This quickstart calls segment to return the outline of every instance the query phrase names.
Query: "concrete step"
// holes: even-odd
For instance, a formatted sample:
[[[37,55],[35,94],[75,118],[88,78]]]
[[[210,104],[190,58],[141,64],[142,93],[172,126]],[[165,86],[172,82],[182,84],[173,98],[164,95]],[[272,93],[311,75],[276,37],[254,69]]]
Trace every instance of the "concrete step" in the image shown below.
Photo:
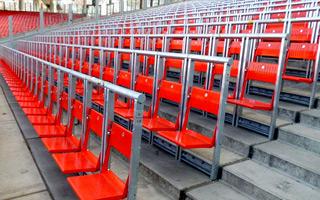
[[[306,124],[313,127],[320,129],[320,109],[311,109],[313,110],[308,110],[301,112],[300,121],[301,123]]]
[[[243,109],[242,115],[240,115],[238,125],[240,127],[242,127],[253,131],[264,135],[268,135],[269,133],[269,129],[271,121],[271,118],[270,113],[264,112],[258,112],[253,110],[247,109]],[[294,122],[285,119],[277,118],[276,121],[276,127],[275,125],[276,131],[277,131],[280,127],[288,125],[293,123]]]
[[[296,104],[283,101],[281,101],[279,102],[278,113],[278,118],[286,120],[296,122],[299,120],[300,112],[308,109],[308,107]],[[247,95],[251,98],[253,98],[262,101],[269,102],[272,100],[269,98],[253,95]]]
[[[316,200],[320,199],[320,190],[306,185],[297,181],[291,177],[281,174],[279,171],[271,169],[262,165],[258,164],[251,160],[247,160],[233,165],[228,166],[223,169],[223,175],[222,179],[229,184],[246,194],[256,199],[273,200],[287,199],[294,200],[300,200],[305,199],[312,200]]]
[[[300,124],[294,124],[282,127],[279,130],[278,139],[287,143],[289,143],[297,146],[309,151],[320,154],[320,130],[306,125],[304,124],[298,123]]]
[[[299,147],[295,146],[279,141],[274,141],[254,146],[253,151],[253,159],[266,165],[282,171],[303,181],[316,187],[320,188],[320,155],[303,149]]]
[[[213,198],[219,200],[250,200],[251,198],[233,188],[229,185],[221,181],[217,182],[213,182],[197,188],[193,189],[192,189],[186,193],[186,200],[212,200]]]
[[[284,86],[281,92],[280,99],[280,100],[285,102],[289,102],[306,106],[310,105],[309,104],[310,97],[311,93],[311,90],[310,85],[305,84],[301,83],[288,82],[284,82]],[[253,94],[258,94],[256,95],[271,97],[274,86],[265,83],[259,82],[255,82],[251,84],[253,85],[250,89],[250,93]],[[320,93],[318,91],[316,94],[316,105],[320,97]]]
[[[172,156],[149,144],[142,142],[141,148],[140,171],[141,175],[142,175],[152,182],[153,186],[162,189],[169,196],[173,199],[179,199],[185,190],[211,182],[210,181],[209,177],[195,169],[177,160]]]
[[[188,165],[175,159],[174,156],[171,156],[160,149],[156,148],[152,145],[142,142],[141,151],[141,158],[140,171],[144,177],[152,182],[154,186],[166,192],[171,198],[176,199],[182,198],[184,193],[192,188],[194,188],[210,182],[209,176],[208,176]],[[225,166],[244,160],[244,157],[238,155],[227,150],[222,147],[221,154],[221,160],[220,165],[221,167]],[[188,151],[189,155],[196,154],[199,156],[203,157],[204,160],[208,160],[211,162],[213,149],[210,149],[212,152],[207,151],[203,151],[203,149],[196,149],[192,151]]]

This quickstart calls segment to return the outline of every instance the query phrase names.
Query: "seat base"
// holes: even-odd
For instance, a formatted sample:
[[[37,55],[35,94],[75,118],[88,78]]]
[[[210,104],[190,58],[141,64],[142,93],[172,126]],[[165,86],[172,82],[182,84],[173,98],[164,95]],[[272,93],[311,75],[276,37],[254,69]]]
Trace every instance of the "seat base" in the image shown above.
[[[228,99],[227,102],[233,104],[249,108],[255,110],[262,110],[269,111],[273,110],[273,107],[271,103],[268,103],[252,99],[244,98],[240,98],[242,99]]]
[[[134,109],[132,108],[115,108],[114,111],[114,113],[124,118],[129,119],[133,119],[134,115]],[[143,111],[145,112],[143,112],[143,117],[145,118],[149,117],[149,116],[148,112]]]
[[[23,112],[27,115],[47,115],[47,109],[42,107],[38,108],[22,108]]]
[[[33,126],[36,132],[39,136],[40,137],[61,137],[65,136],[66,132],[66,127],[63,125],[35,125]]]
[[[158,135],[181,147],[186,149],[195,148],[210,148],[214,146],[214,140],[194,131],[190,130],[184,130],[180,131],[161,131],[157,132]]]
[[[151,118],[144,118],[142,123],[143,127],[144,128],[148,130],[153,132],[156,131],[172,131],[176,130],[176,128],[175,124],[165,119],[158,116]]]
[[[80,140],[78,140],[75,136],[71,135],[73,136],[61,137],[43,138],[41,139],[44,144],[49,152],[53,153],[68,152],[72,152],[79,151],[80,149]]]
[[[35,102],[18,102],[21,108],[38,108],[42,107],[41,103],[37,101],[33,101]]]
[[[91,172],[97,171],[98,169],[98,159],[89,151],[83,151],[79,152],[61,153],[54,154],[52,155],[62,172],[67,174],[70,173]]]
[[[54,125],[55,123],[55,117],[52,115],[27,115],[27,117],[33,126],[34,125]]]
[[[125,190],[125,185],[122,180],[121,180],[110,170],[99,174],[95,174],[82,176],[68,177],[67,179],[73,189],[77,195],[81,199],[110,199],[114,200],[123,199],[126,197]]]
[[[284,80],[298,82],[302,82],[307,84],[311,84],[313,82],[312,78],[307,78],[295,76],[285,75],[282,76]]]
[[[36,101],[36,98],[33,96],[28,96],[28,94],[24,95],[26,96],[16,96],[15,98],[17,102],[32,102]]]

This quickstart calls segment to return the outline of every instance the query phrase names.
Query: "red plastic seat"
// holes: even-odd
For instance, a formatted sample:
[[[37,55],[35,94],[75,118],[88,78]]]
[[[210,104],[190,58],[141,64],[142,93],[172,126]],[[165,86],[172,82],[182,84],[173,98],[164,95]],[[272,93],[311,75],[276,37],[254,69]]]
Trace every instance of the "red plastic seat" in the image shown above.
[[[255,53],[255,58],[257,58],[257,56],[262,56],[275,57],[279,57],[280,51],[280,47],[281,43],[279,42],[260,42],[257,47]]]
[[[55,124],[56,120],[55,122],[55,115],[49,114],[45,115],[27,115],[28,120],[29,120],[32,125],[51,125]],[[49,112],[50,114],[50,111]]]
[[[43,103],[39,101],[34,101],[32,102],[18,102],[18,104],[19,104],[21,108],[38,108],[43,107]]]
[[[284,80],[292,81],[296,82],[300,82],[304,83],[309,84],[313,83],[313,73],[314,73],[318,48],[318,44],[312,43],[291,43],[289,48],[288,50],[287,57],[284,69],[284,75],[282,76]],[[285,74],[288,67],[289,58],[290,59],[296,59],[313,61],[313,63],[311,67],[312,74],[311,76],[301,77],[289,75]]]
[[[213,70],[213,74],[212,78],[210,82],[209,88],[213,88],[214,84],[215,77],[218,75],[222,76],[223,75],[224,65],[222,64],[215,64]],[[239,77],[238,76],[238,70],[239,62],[238,60],[234,60],[231,67],[230,73],[230,77],[235,78]]]
[[[42,107],[38,108],[22,108],[23,112],[27,115],[45,115],[49,112],[48,111],[46,108]]]
[[[135,91],[140,92],[147,94],[152,95],[153,85],[153,77],[150,77],[139,74],[136,79],[135,90]],[[133,118],[134,114],[134,107],[132,106],[130,107],[115,107],[114,112],[115,113],[120,116],[124,118],[129,119]],[[148,112],[144,112],[143,117],[149,117],[150,115],[150,108]]]
[[[119,125],[113,122],[108,142],[107,150],[106,154],[106,158],[103,164],[101,172],[97,174],[93,174],[82,176],[68,177],[67,179],[69,183],[77,195],[81,199],[123,199],[127,197],[128,189],[128,181],[130,174],[128,176],[126,180],[122,180],[110,169],[107,167],[109,166],[111,149],[114,149],[120,153],[125,157],[130,160],[131,150],[132,133]]]
[[[76,136],[71,135],[71,136],[60,137],[42,138],[41,139],[43,143],[49,152],[54,153],[66,152],[70,152],[79,151],[80,147],[80,140],[75,137]]]
[[[159,116],[160,100],[163,99],[171,101],[175,103],[180,104],[181,98],[181,94],[182,86],[180,83],[176,83],[171,81],[162,80],[158,91],[158,96],[155,107],[155,110],[153,114],[154,115],[149,118],[143,118],[142,127],[152,132],[156,131],[167,130],[176,130],[177,128],[177,122],[175,123],[172,122]]]
[[[77,100],[73,100],[72,104],[71,117],[70,122],[67,127],[67,129],[64,137],[58,137],[42,138],[42,141],[48,150],[48,151],[53,153],[62,152],[68,152],[79,151],[80,149],[80,140],[75,137],[72,133],[75,118],[77,121],[82,122],[82,108],[83,106],[81,102]]]
[[[273,93],[272,99],[270,103],[264,102],[257,100],[245,97],[246,89],[249,80],[250,81],[256,81],[268,83],[275,85],[277,77],[277,71],[278,65],[276,64],[265,63],[255,62],[251,62],[247,68],[246,72],[245,73],[244,81],[240,95],[240,98],[238,99],[231,97],[228,98],[227,102],[233,104],[257,110],[264,110],[268,111],[273,110],[273,99],[274,95]]]
[[[188,101],[188,104],[184,122],[181,131],[161,131],[157,132],[158,135],[181,147],[186,149],[195,148],[212,148],[215,144],[215,128],[211,137],[206,136],[202,134],[187,128],[190,111],[193,108],[213,114],[217,116],[219,110],[220,92],[210,91],[195,87],[193,87]]]
[[[68,107],[68,97],[66,93],[62,93],[62,95],[60,101],[60,108],[57,114],[54,124],[49,124],[35,125],[33,126],[36,132],[39,136],[40,138],[43,137],[59,137],[66,136],[67,127],[60,122],[61,120],[63,110],[67,111]]]
[[[98,136],[98,137],[102,137],[102,133],[103,115],[92,109],[89,109],[88,117],[87,122],[87,126],[84,139],[81,146],[81,150],[78,152],[74,152],[54,154],[53,157],[56,162],[63,173],[69,173],[88,172],[92,172],[98,170],[98,158],[94,154],[89,151],[87,146],[89,140],[90,132],[92,132]]]
[[[292,28],[290,37],[290,41],[293,42],[310,42],[312,37],[312,32],[313,32],[311,28],[305,27],[295,27],[297,28]],[[283,32],[283,28],[282,27],[280,28],[266,29],[265,33],[281,33]]]
[[[34,110],[34,113],[31,109],[31,114],[27,115],[27,117],[33,126],[34,125],[50,125],[55,123],[57,118],[56,119],[56,115],[52,114],[53,107],[55,102],[57,101],[57,97],[56,92],[57,92],[57,88],[56,86],[52,86],[51,96],[51,100],[49,103],[49,104],[48,108],[43,107],[39,107]],[[37,115],[35,114],[39,112],[39,109],[41,113],[42,108],[46,109],[47,111],[46,115]],[[44,94],[48,96],[48,91],[47,86],[44,90]],[[42,102],[42,105],[44,105],[44,101],[40,101]]]

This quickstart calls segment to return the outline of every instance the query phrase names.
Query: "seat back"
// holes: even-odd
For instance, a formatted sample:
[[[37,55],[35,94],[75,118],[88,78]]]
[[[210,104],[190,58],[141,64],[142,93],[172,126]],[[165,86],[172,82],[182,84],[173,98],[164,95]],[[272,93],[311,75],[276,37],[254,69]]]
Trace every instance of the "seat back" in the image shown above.
[[[219,92],[214,91],[210,91],[202,88],[196,87],[192,87],[192,88],[189,101],[188,108],[193,108],[210,113],[216,115],[218,115],[219,108],[220,94]]]
[[[231,67],[230,73],[230,77],[233,77],[234,78],[238,76],[238,70],[239,60],[234,60]],[[221,75],[223,74],[224,66],[223,64],[215,64],[213,69],[213,73],[214,77],[216,75]]]
[[[79,100],[75,100],[75,98],[72,103],[72,107],[71,116],[73,119],[77,119],[78,121],[82,122],[82,115],[83,109],[83,105]]]
[[[183,60],[179,59],[171,58],[167,58],[166,61],[165,65],[166,69],[173,67],[174,68],[181,69],[183,64]]]
[[[259,62],[250,62],[246,72],[245,79],[245,81],[253,80],[254,81],[265,82],[269,83],[274,84],[276,83],[277,75],[278,64],[265,63]]]
[[[312,43],[291,43],[289,48],[288,51],[288,58],[299,59],[312,60],[316,60],[316,56],[318,47],[318,44]]]
[[[110,82],[113,82],[114,76],[114,69],[110,67],[104,67],[103,78],[103,80]]]
[[[90,132],[92,132],[99,137],[102,138],[102,130],[103,118],[102,114],[98,112],[91,108],[91,109],[88,110],[87,126],[85,134],[84,142],[83,143],[82,150],[86,151],[87,149],[88,141],[89,143]]]
[[[255,57],[258,56],[278,57],[279,57],[280,53],[280,49],[281,43],[279,42],[260,42],[257,47],[256,51],[255,52]]]
[[[158,114],[159,109],[160,105],[160,100],[163,99],[168,100],[175,103],[180,104],[181,100],[182,85],[180,83],[164,80],[163,79],[160,83],[160,85],[158,90],[157,103],[156,101],[154,116],[157,116]]]
[[[241,46],[241,42],[239,41],[233,41],[230,46],[228,54],[231,55],[238,55],[240,54]]]
[[[130,159],[131,154],[132,136],[132,132],[119,125],[116,123],[112,123],[110,136],[109,137],[107,149],[107,154],[106,158],[107,163],[105,164],[109,164],[108,163],[110,156],[110,152],[112,148],[115,149],[124,156],[128,159]],[[107,168],[108,165],[106,165]]]
[[[143,75],[139,74],[136,79],[135,88],[136,91],[145,93],[151,95],[152,95],[153,87],[153,81],[154,81],[153,77]]]
[[[68,109],[68,94],[65,92],[63,92],[61,96],[61,103],[60,104],[61,108],[67,111]]]
[[[182,86],[180,83],[164,80],[162,80],[160,84],[160,86],[158,92],[158,98],[160,99],[164,99],[169,100],[176,103],[180,103],[181,99],[181,94]]]
[[[118,76],[117,81],[117,85],[128,88],[130,88],[131,80],[131,72],[120,70]]]
[[[187,110],[183,124],[182,130],[186,130],[187,128],[190,112],[192,108],[195,109],[209,113],[213,114],[213,115],[217,116],[219,112],[220,100],[220,92],[212,91],[213,90],[208,90],[197,87],[192,87],[189,99],[188,98]],[[212,137],[210,137],[212,145],[214,145],[215,142],[216,126],[213,131],[213,133]]]
[[[97,136],[102,137],[102,132],[103,116],[102,114],[98,112],[93,109],[89,109],[87,125],[88,126],[87,131],[91,131],[95,133]]]

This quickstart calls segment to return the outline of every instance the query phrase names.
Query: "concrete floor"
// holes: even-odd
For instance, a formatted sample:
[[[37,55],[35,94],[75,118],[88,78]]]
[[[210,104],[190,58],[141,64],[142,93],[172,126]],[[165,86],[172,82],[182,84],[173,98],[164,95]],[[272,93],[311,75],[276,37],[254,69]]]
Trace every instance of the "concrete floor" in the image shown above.
[[[2,89],[0,91],[0,199],[13,199],[26,200],[31,199],[35,200],[39,199],[44,200],[51,198],[43,181],[35,163],[22,135],[15,119],[4,96]]]

